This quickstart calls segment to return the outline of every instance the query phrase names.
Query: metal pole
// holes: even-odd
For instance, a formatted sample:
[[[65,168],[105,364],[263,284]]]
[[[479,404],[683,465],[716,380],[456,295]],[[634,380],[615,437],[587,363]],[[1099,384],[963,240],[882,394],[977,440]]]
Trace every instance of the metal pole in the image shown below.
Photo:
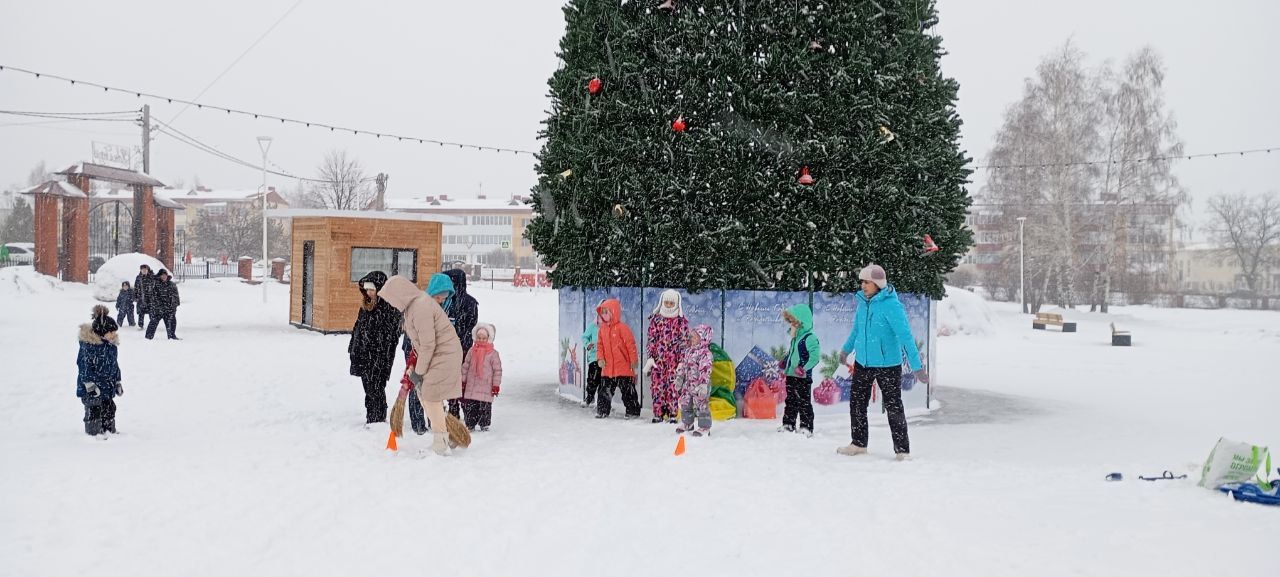
[[[1025,244],[1024,229],[1026,217],[1018,217],[1019,227],[1020,251],[1020,278],[1019,299],[1021,303],[1022,311],[1025,315],[1028,311],[1025,295]]]
[[[151,134],[150,111],[149,104],[143,106],[142,111],[142,156],[143,172],[150,175],[150,148]]]
[[[272,138],[268,136],[261,136],[257,138],[262,154],[262,187],[260,192],[262,199],[262,236],[263,272],[262,276],[263,294],[263,304],[267,303],[268,297],[267,281],[269,274],[270,261],[268,255],[267,193],[268,195],[266,167],[267,163],[267,154],[272,142]]]

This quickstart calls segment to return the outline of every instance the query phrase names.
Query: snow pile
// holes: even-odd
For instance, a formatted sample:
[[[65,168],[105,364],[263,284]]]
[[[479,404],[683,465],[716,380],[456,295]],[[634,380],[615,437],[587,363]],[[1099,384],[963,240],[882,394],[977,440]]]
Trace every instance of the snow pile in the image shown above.
[[[992,313],[988,304],[982,297],[967,290],[951,286],[946,286],[946,295],[937,308],[939,317],[938,336],[950,336],[959,334],[972,335],[985,335],[994,332]]]
[[[61,289],[61,280],[37,273],[32,266],[14,266],[10,267],[0,268],[0,294],[11,295],[36,294],[44,294]]]
[[[114,302],[118,295],[122,282],[129,282],[132,286],[142,265],[148,265],[156,274],[165,267],[160,261],[148,255],[136,253],[118,255],[108,260],[100,267],[96,273],[94,285],[94,299],[103,302]]]

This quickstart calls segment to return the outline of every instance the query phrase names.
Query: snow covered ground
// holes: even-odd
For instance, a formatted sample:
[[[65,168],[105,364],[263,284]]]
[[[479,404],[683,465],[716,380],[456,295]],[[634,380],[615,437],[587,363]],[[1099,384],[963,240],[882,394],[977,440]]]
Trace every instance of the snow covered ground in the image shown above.
[[[477,434],[472,449],[451,458],[418,457],[430,438],[407,435],[398,454],[383,450],[386,429],[363,430],[362,388],[347,372],[346,337],[303,332],[287,325],[287,286],[274,285],[267,306],[260,290],[230,279],[183,283],[178,342],[144,340],[136,329],[123,330],[120,360],[128,395],[118,401],[120,435],[104,441],[84,436],[74,389],[77,328],[95,303],[90,287],[3,277],[0,293],[0,575],[646,575],[1177,575],[1280,574],[1280,512],[1195,487],[1198,469],[1219,436],[1280,448],[1280,314],[1263,312],[1122,309],[1110,317],[1067,312],[1081,327],[1077,335],[1034,331],[1013,307],[994,303],[987,334],[939,338],[938,395],[943,407],[911,428],[914,462],[892,462],[887,427],[873,427],[869,458],[844,458],[833,451],[848,441],[848,416],[819,416],[816,438],[777,434],[771,422],[717,422],[712,438],[690,439],[688,454],[675,458],[672,427],[615,419],[600,421],[555,394],[557,337],[554,293],[476,288],[484,321],[497,323],[507,379],[495,408],[493,432]],[[1110,320],[1135,333],[1133,349],[1108,347]],[[1145,483],[1135,477],[1167,470],[1192,475],[1187,481]],[[1123,483],[1102,481],[1112,471],[1125,473]]]

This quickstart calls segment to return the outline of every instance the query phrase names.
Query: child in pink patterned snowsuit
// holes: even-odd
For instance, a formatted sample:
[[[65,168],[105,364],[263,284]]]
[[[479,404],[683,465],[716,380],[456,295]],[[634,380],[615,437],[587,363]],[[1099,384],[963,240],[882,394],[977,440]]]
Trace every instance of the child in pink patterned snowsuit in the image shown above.
[[[677,434],[692,430],[695,417],[697,418],[697,429],[693,431],[693,436],[700,436],[708,434],[712,423],[709,407],[709,386],[712,369],[713,357],[710,350],[713,334],[710,326],[703,324],[697,326],[688,336],[686,350],[676,371],[675,380],[680,392],[679,403],[683,423],[677,427]]]
[[[689,328],[688,321],[683,312],[680,293],[669,289],[662,293],[659,303],[650,316],[647,331],[646,361],[643,369],[650,382],[652,395],[653,423],[669,422],[675,424],[678,412],[678,391],[674,382],[675,370],[682,357]]]

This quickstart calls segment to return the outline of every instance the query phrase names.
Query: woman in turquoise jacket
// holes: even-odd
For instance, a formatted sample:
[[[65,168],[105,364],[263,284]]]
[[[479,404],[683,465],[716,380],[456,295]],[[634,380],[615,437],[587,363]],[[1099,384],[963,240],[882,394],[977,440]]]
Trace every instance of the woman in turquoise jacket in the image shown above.
[[[851,457],[867,453],[868,437],[867,411],[873,384],[878,384],[888,418],[895,452],[898,460],[906,460],[909,456],[908,428],[901,396],[901,366],[905,357],[910,368],[921,382],[928,382],[904,309],[883,268],[872,263],[859,272],[862,290],[857,295],[859,302],[850,336],[842,348],[842,360],[853,352],[855,360],[850,405],[852,424],[852,444],[838,449],[838,453]]]

